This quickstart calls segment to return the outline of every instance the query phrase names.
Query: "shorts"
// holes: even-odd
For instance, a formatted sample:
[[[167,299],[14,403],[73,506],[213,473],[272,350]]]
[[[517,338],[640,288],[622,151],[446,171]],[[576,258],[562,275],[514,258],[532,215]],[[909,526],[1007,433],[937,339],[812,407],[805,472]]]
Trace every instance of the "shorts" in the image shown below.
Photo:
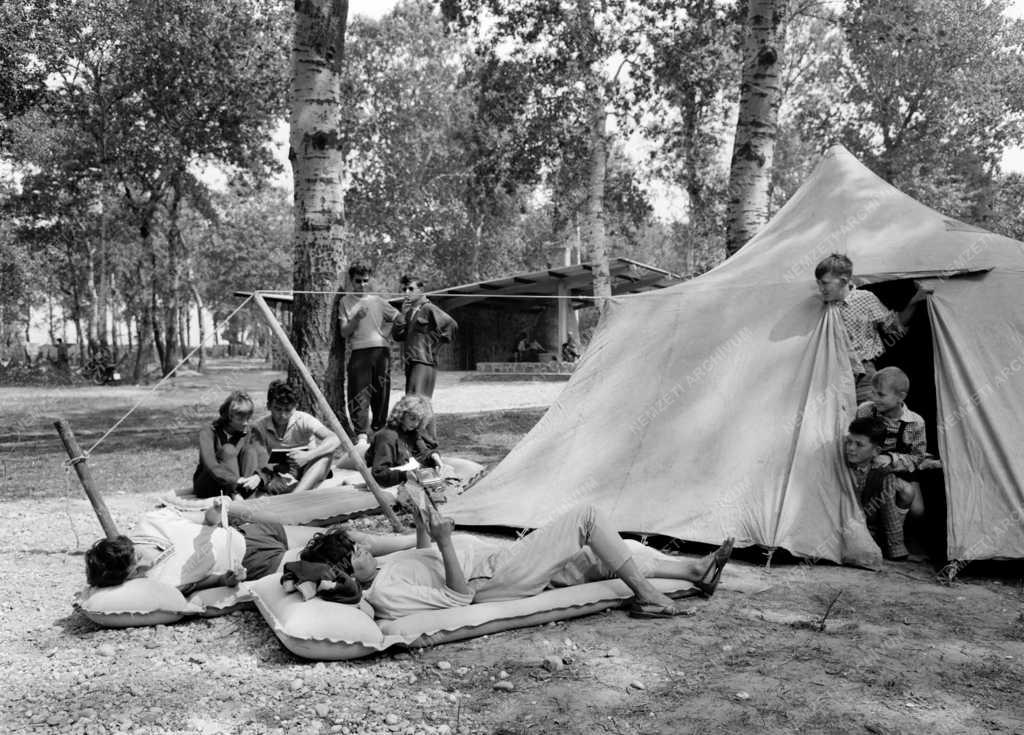
[[[287,549],[287,539],[284,528],[281,524],[274,522],[252,522],[236,527],[245,539],[245,555],[241,563],[247,572],[246,580],[254,580],[277,572]]]

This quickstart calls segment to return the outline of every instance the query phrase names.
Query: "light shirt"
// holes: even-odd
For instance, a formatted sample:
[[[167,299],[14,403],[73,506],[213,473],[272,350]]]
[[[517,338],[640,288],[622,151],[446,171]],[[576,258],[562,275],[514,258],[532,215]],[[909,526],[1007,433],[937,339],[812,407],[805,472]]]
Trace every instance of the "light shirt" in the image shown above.
[[[323,423],[310,414],[296,409],[292,414],[283,433],[279,434],[274,424],[272,415],[267,415],[258,420],[254,428],[259,432],[266,447],[271,451],[309,448],[317,436],[327,436],[332,433]]]
[[[372,606],[378,618],[391,620],[419,612],[465,606],[473,603],[474,593],[459,593],[446,586],[444,564],[440,551],[435,546],[425,549],[411,549],[397,552],[378,559],[379,570],[370,587],[363,596]],[[467,581],[476,578],[493,576],[493,555],[505,547],[504,543],[458,534],[452,537],[456,555]]]
[[[153,561],[149,569],[144,571],[144,576],[176,587],[199,581],[211,574],[221,574],[241,567],[246,548],[244,536],[235,529],[199,524],[184,518],[172,509],[164,508],[146,514],[134,530],[132,540]]]
[[[345,331],[350,324],[354,324],[354,330],[347,338],[353,350],[388,346],[388,337],[391,333],[392,325],[399,312],[381,297],[374,294],[355,295],[348,294],[342,297],[339,318],[341,329]],[[353,322],[354,315],[361,306],[366,308],[366,315]]]

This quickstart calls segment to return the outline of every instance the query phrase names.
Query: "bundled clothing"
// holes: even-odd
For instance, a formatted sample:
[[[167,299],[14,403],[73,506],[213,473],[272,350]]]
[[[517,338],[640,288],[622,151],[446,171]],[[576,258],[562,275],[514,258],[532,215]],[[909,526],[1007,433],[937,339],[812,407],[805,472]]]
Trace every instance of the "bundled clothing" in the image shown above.
[[[336,565],[318,562],[297,561],[284,564],[281,582],[286,591],[298,591],[306,601],[316,595],[328,601],[346,604],[357,604],[362,596],[361,587],[355,579]]]

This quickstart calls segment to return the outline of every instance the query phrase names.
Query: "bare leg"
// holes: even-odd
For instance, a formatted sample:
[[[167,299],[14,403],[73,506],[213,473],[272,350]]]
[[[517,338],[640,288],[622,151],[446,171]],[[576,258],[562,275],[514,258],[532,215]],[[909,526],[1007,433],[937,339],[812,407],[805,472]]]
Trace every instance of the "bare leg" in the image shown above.
[[[318,459],[310,463],[303,469],[302,476],[298,484],[291,492],[296,493],[306,492],[315,488],[325,479],[330,468],[331,462],[331,456],[326,456]]]

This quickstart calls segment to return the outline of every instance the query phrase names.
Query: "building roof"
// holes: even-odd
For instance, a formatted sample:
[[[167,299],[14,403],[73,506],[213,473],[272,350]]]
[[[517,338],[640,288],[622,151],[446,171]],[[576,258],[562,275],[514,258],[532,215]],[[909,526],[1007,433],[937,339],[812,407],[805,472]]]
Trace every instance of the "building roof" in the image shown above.
[[[591,305],[593,294],[593,263],[581,263],[521,273],[494,279],[459,285],[428,292],[431,301],[447,310],[473,305],[520,310],[538,309],[545,307],[543,300],[558,296],[560,290],[574,296],[573,307],[578,308]],[[624,257],[609,258],[609,264],[613,295],[618,295],[664,288],[684,280],[681,275]],[[267,301],[291,302],[293,295],[289,292],[262,293]],[[236,296],[246,297],[252,294],[248,291],[234,291]],[[400,296],[391,301],[401,301]],[[535,302],[528,297],[537,297]]]

